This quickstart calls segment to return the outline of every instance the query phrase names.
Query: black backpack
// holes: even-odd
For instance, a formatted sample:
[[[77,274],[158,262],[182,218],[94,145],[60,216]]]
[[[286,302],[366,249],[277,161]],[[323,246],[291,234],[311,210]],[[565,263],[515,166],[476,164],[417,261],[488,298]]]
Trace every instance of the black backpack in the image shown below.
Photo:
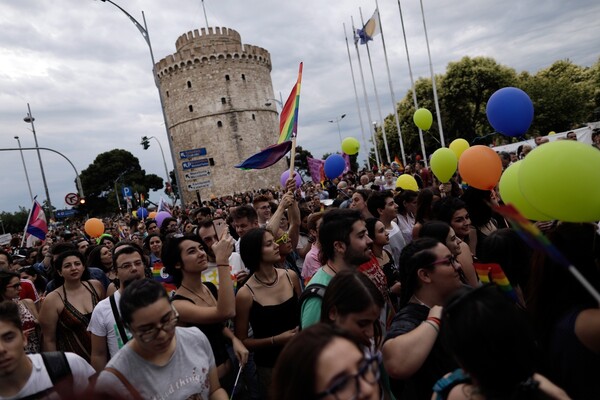
[[[55,351],[53,352],[45,352],[41,353],[42,359],[52,383],[53,387],[47,389],[23,398],[21,400],[31,400],[44,398],[51,393],[57,393],[61,399],[70,399],[74,398],[73,387],[73,378],[71,369],[65,354],[65,352]]]
[[[301,310],[304,302],[311,298],[318,298],[322,300],[324,296],[327,286],[319,283],[314,283],[307,286],[302,293],[298,301],[299,305],[299,309]],[[298,326],[302,327],[301,320]]]

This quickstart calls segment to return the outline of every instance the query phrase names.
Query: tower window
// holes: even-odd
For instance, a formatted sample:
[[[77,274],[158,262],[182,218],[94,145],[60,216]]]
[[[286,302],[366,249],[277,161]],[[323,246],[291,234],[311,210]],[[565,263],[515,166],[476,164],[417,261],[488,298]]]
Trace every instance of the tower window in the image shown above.
[[[223,126],[222,122],[220,120],[219,122],[218,120],[217,125],[219,128]]]
[[[242,74],[241,76],[242,80],[246,81],[244,80],[246,80],[245,75],[246,74]]]
[[[255,118],[255,114],[252,114],[252,120],[253,120],[257,119]]]
[[[166,96],[169,97],[169,92],[167,89],[166,94]]]
[[[222,97],[221,100],[222,104],[226,104],[227,102],[225,97]]]
[[[189,112],[193,112],[193,106],[191,105],[188,106]]]
[[[228,81],[230,80],[230,76],[228,75],[229,74],[225,75],[225,80]]]
[[[187,81],[187,87],[190,88],[192,87],[191,81]]]

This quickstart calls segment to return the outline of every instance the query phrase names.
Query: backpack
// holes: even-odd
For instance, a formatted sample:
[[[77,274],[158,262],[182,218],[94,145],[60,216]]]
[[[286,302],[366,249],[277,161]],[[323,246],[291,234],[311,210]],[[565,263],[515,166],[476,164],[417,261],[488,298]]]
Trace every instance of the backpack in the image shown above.
[[[30,400],[44,398],[51,393],[57,393],[61,399],[69,399],[74,398],[73,387],[73,378],[71,369],[65,354],[65,352],[55,351],[53,352],[44,352],[40,353],[48,374],[51,380],[53,387],[47,389],[23,398],[22,400]]]
[[[318,298],[322,300],[324,296],[327,286],[319,283],[314,283],[307,286],[302,293],[298,300],[299,308],[301,311],[304,302],[311,298]],[[302,327],[301,320],[298,326]]]

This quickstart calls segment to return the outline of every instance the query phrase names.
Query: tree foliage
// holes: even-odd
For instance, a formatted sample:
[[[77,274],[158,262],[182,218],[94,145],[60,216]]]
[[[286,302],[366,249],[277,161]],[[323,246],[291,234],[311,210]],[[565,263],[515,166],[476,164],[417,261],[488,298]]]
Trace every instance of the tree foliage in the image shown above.
[[[5,212],[0,212],[0,220],[2,221],[2,225],[6,233],[21,233],[24,231],[27,220],[29,214],[29,210],[24,207],[20,206],[18,211],[13,213]]]
[[[129,152],[121,149],[115,149],[110,151],[99,154],[91,164],[80,173],[82,184],[86,191],[86,211],[95,215],[118,211],[115,189],[116,187],[118,197],[122,197],[121,191],[123,186],[131,187],[132,192],[143,194],[148,198],[148,191],[163,188],[163,179],[154,174],[147,174],[141,167],[138,159]]]
[[[591,68],[578,66],[567,60],[560,60],[532,75],[527,72],[517,73],[514,69],[497,63],[494,59],[486,57],[464,57],[458,61],[449,63],[445,74],[436,75],[436,81],[446,147],[453,140],[460,137],[477,144],[487,144],[493,139],[500,141],[511,140],[500,135],[494,135],[486,141],[483,137],[494,132],[487,119],[486,112],[487,101],[495,91],[503,87],[512,86],[520,88],[527,92],[534,105],[534,120],[527,135],[545,135],[550,131],[560,132],[578,127],[585,123],[600,119],[600,58]],[[404,149],[408,158],[414,160],[414,156],[421,153],[419,132],[412,119],[415,109],[412,90],[408,90],[404,98],[397,104]],[[415,83],[415,91],[419,108],[426,108],[433,113],[433,124],[429,131],[423,133],[423,139],[428,155],[440,147],[439,130],[433,96],[431,78],[419,78]],[[385,119],[385,128],[391,160],[396,156],[401,159],[400,145],[394,114],[389,114]],[[387,161],[382,131],[379,126],[376,131],[377,147],[383,163]]]

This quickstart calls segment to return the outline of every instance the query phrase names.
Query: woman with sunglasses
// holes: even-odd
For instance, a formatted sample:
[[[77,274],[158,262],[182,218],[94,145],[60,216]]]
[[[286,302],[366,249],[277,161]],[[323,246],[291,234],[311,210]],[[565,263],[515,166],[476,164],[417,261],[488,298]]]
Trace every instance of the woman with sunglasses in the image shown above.
[[[418,399],[430,398],[432,385],[446,373],[456,368],[456,364],[442,346],[438,339],[442,307],[451,295],[463,286],[460,276],[460,268],[449,249],[443,244],[433,238],[420,238],[404,247],[400,257],[401,288],[400,309],[394,318],[382,349],[385,368],[390,377],[401,381],[393,382],[394,395],[399,398],[407,398],[409,393],[415,393]]]
[[[271,382],[271,373],[277,359],[283,347],[297,333],[300,316],[298,299],[301,294],[300,282],[297,274],[290,270],[274,267],[280,260],[279,246],[275,241],[274,235],[269,231],[263,228],[256,228],[249,231],[240,239],[240,254],[243,262],[250,272],[251,276],[243,287],[238,290],[236,301],[235,334],[249,350],[254,351],[254,357],[258,372],[259,387],[264,397]],[[251,324],[254,333],[253,337],[248,337],[248,329]]]
[[[21,288],[21,283],[19,274],[14,272],[6,271],[0,271],[0,301],[10,301],[14,302],[18,305],[23,331],[27,338],[27,343],[25,349],[26,353],[39,353],[41,350],[40,326],[38,320],[38,313],[35,303],[30,299],[19,299]]]
[[[335,326],[327,324],[316,324],[299,333],[285,348],[281,354],[274,369],[273,380],[269,398],[273,400],[285,399],[290,400],[345,400],[349,399],[364,400],[381,400],[379,380],[380,376],[379,365],[380,357],[364,351],[359,340],[350,333]]]
[[[461,289],[451,296],[443,311],[441,340],[462,367],[441,379],[434,385],[435,399],[465,400],[518,399],[569,399],[566,393],[543,376],[536,373],[537,363],[537,343],[530,324],[525,314],[516,305],[498,286],[491,284],[474,289],[467,287]]]
[[[177,327],[179,316],[177,311],[169,301],[166,291],[160,283],[150,279],[139,279],[129,284],[123,292],[120,302],[120,312],[124,325],[131,333],[133,337],[109,362],[99,376],[95,386],[97,398],[153,399],[164,398],[180,399],[197,398],[216,400],[227,400],[227,393],[220,387],[215,362],[208,339],[197,327]]]

